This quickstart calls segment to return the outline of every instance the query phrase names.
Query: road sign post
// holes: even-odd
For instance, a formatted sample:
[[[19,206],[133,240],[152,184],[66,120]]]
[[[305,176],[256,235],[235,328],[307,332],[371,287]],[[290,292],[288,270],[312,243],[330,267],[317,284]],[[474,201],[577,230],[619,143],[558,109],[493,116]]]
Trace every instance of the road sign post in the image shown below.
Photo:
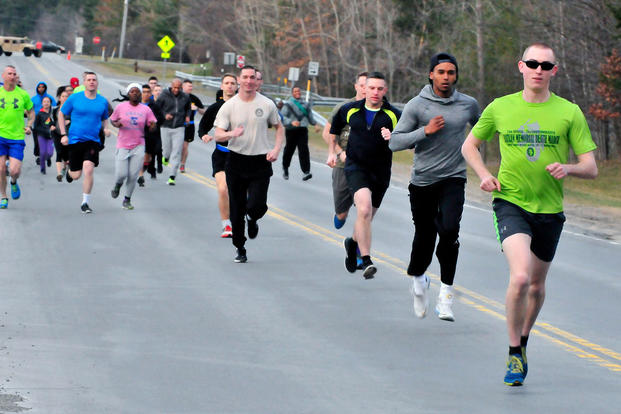
[[[164,65],[163,72],[164,70],[163,78],[165,81],[166,77],[166,67],[167,61],[170,57],[170,51],[175,45],[172,39],[166,34],[157,44],[162,51],[161,56],[164,61]]]
[[[294,83],[299,80],[299,72],[300,72],[299,68],[295,67],[290,67],[289,70],[288,76],[288,80],[292,83],[291,87],[292,87],[296,84]]]
[[[315,61],[309,61],[308,66],[308,75],[310,79],[309,79],[307,84],[306,101],[308,102],[310,97],[310,93],[311,83],[312,79],[318,76],[319,68],[319,62]]]

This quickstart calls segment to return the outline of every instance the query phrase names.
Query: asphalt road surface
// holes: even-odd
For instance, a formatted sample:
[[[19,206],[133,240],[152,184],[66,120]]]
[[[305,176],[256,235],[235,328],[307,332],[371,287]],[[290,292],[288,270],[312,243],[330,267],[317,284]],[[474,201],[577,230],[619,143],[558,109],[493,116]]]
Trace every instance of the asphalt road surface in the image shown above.
[[[175,188],[165,185],[165,174],[135,190],[132,211],[121,210],[121,197],[112,200],[114,139],[110,137],[96,170],[91,215],[80,214],[81,182],[58,183],[53,172],[41,176],[32,156],[32,142],[29,136],[21,184],[23,196],[0,213],[0,264],[0,412],[71,413],[545,413],[563,412],[620,413],[621,400],[621,329],[619,319],[621,288],[621,246],[583,235],[567,226],[548,279],[547,299],[529,343],[529,373],[524,387],[512,388],[503,385],[507,344],[503,305],[508,271],[494,234],[489,206],[467,205],[463,216],[454,323],[440,321],[433,312],[423,321],[414,317],[406,269],[413,232],[406,189],[391,187],[373,225],[373,257],[380,271],[370,282],[345,270],[342,239],[352,231],[353,216],[339,232],[333,228],[330,169],[318,162],[312,164],[313,179],[303,183],[295,158],[289,182],[282,180],[280,162],[275,163],[269,196],[270,211],[260,222],[259,238],[248,242],[248,264],[233,264],[235,251],[229,239],[219,239],[220,223],[210,159],[214,144],[191,143],[187,174],[178,176]],[[47,53],[39,60],[18,55],[0,58],[0,65],[15,64],[26,89],[33,93],[37,81],[46,81],[52,90],[85,70],[62,56]],[[111,100],[123,86],[101,78],[100,91]],[[438,264],[431,265],[433,308],[438,287]]]

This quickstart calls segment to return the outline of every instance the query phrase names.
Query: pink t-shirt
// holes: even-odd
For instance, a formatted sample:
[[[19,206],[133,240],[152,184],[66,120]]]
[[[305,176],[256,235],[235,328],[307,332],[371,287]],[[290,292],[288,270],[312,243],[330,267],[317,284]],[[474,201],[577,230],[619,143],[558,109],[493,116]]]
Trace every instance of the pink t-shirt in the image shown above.
[[[153,122],[157,121],[151,109],[146,105],[140,103],[136,106],[131,105],[128,101],[120,103],[115,109],[109,120],[117,122],[119,119],[123,126],[119,129],[116,148],[132,149],[139,145],[145,145],[144,133],[145,131],[145,126]]]

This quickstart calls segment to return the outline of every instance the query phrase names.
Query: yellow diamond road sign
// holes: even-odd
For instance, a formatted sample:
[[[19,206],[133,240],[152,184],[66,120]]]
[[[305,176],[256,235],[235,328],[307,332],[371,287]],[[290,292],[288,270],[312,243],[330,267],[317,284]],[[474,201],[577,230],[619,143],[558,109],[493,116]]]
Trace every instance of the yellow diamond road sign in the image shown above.
[[[161,54],[161,58],[166,59],[170,58],[170,53],[166,52],[162,52]]]
[[[160,47],[162,51],[166,53],[170,51],[175,45],[175,44],[172,40],[168,35],[166,35],[156,44]]]

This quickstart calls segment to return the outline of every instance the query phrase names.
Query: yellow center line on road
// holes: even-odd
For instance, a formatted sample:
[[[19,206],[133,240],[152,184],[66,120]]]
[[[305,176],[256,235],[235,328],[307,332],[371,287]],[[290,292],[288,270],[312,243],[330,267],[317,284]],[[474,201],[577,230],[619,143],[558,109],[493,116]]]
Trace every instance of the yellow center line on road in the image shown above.
[[[607,357],[621,361],[621,354],[544,322],[537,322],[531,333],[541,337],[561,347],[570,353],[578,357],[592,362],[613,372],[621,372],[621,365],[591,352],[597,352]],[[343,236],[329,229],[325,228],[277,207],[273,205],[269,205],[268,215],[290,225],[320,238],[325,241],[338,246],[342,245]],[[455,286],[455,290],[459,293],[458,299],[463,303],[481,312],[500,320],[505,321],[504,310],[504,305],[497,301],[486,297],[465,287]],[[400,274],[407,275],[405,262],[382,252],[374,251],[373,261],[384,264]],[[215,181],[196,172],[186,170],[185,176],[197,182],[214,189],[216,188]],[[436,282],[441,281],[439,276],[428,272],[432,279]],[[577,346],[581,346],[591,351],[587,351]],[[562,340],[552,335],[565,339]]]
[[[37,59],[32,59],[30,62],[41,72],[51,80],[55,85],[57,87],[61,86],[61,83],[54,77],[40,64],[35,60]]]

